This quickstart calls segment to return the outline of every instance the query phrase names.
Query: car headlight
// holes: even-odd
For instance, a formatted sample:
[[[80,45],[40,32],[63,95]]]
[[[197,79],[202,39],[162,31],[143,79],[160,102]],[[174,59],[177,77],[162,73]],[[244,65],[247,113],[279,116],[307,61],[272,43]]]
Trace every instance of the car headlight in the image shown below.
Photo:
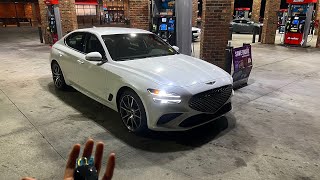
[[[148,91],[153,97],[154,102],[162,104],[177,104],[181,103],[181,96],[178,95],[174,93],[169,93],[163,90],[152,89],[148,89]]]

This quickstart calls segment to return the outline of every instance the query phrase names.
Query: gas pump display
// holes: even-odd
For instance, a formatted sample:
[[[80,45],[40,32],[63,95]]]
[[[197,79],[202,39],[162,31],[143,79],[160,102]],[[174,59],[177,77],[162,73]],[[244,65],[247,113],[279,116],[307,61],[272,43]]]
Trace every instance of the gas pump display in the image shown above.
[[[170,44],[172,45],[176,45],[176,28],[175,7],[175,1],[173,0],[154,0],[152,4],[151,3],[152,13],[152,32],[153,32],[158,35],[164,40]]]
[[[291,45],[297,45],[306,46],[307,41],[310,30],[314,7],[314,2],[315,4],[317,0],[298,0],[300,1],[293,0],[287,0],[287,3],[289,3],[288,16],[288,17],[285,28],[285,35],[284,44]]]

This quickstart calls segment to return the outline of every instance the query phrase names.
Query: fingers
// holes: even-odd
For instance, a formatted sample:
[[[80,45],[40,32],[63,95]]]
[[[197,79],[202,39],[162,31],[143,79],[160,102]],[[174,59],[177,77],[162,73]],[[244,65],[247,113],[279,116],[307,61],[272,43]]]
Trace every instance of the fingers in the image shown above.
[[[101,167],[102,160],[103,154],[104,144],[101,142],[99,142],[96,146],[95,156],[94,158],[95,162],[95,166],[98,172],[98,174],[99,174]]]
[[[83,153],[83,155],[81,156],[88,158],[86,159],[90,159],[90,157],[91,157],[94,145],[94,143],[93,139],[89,139],[86,143],[85,146]]]
[[[76,161],[80,153],[80,144],[75,144],[77,145],[74,145],[72,150],[69,155],[67,163],[65,172],[65,176],[63,177],[68,178],[73,177],[73,173],[76,165]]]
[[[109,156],[108,161],[107,168],[105,173],[102,179],[103,180],[111,180],[112,178],[115,166],[115,154],[113,153],[112,152]]]

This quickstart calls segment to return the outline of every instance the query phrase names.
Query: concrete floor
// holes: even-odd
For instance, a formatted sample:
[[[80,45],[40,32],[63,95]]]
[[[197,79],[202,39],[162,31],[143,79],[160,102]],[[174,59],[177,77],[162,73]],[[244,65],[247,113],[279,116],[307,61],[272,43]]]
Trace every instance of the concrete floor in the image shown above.
[[[259,179],[299,179],[303,180],[320,179],[320,114],[319,110],[320,102],[320,51],[312,48],[306,49],[257,44],[253,45],[254,67],[248,86],[236,91],[233,101],[234,105],[233,113],[210,124],[192,131],[183,133],[153,133],[146,137],[138,137],[128,132],[123,128],[118,115],[111,110],[75,91],[62,92],[55,90],[52,81],[48,60],[49,46],[40,44],[35,30],[30,28],[0,28],[0,167],[1,179],[18,179],[24,176],[33,176],[39,179],[62,179],[66,159],[71,146],[76,143],[83,143],[90,137],[106,143],[105,153],[112,151],[117,154],[117,161],[114,179]]]

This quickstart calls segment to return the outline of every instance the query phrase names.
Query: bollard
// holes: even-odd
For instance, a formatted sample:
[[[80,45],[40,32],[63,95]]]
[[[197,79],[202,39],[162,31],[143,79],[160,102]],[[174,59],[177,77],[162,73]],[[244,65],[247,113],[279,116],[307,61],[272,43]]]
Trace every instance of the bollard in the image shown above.
[[[232,40],[233,36],[233,27],[231,25],[229,28],[229,40]]]
[[[233,46],[232,48],[231,43],[229,43],[226,48],[225,51],[226,58],[225,67],[225,71],[229,73],[230,74],[231,74],[232,64],[232,54]]]
[[[261,42],[262,36],[262,32],[263,26],[260,26],[259,29],[259,37],[258,42]]]
[[[256,42],[256,38],[257,30],[258,27],[255,26],[253,30],[253,36],[252,43],[255,43]]]
[[[40,26],[39,25],[38,29],[40,41],[40,43],[44,43],[43,42],[42,30]]]

